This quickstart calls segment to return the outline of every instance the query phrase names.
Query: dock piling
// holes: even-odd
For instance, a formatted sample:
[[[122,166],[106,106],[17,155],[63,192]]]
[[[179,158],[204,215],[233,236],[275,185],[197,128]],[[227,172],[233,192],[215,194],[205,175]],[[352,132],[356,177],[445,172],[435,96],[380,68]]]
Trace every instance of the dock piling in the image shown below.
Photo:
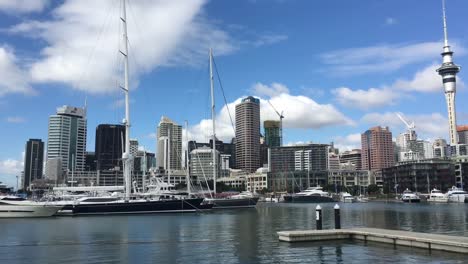
[[[341,225],[340,212],[340,206],[337,204],[335,204],[334,208],[335,224],[335,229],[341,229]]]
[[[320,205],[317,205],[316,208],[316,230],[322,230],[322,209]]]

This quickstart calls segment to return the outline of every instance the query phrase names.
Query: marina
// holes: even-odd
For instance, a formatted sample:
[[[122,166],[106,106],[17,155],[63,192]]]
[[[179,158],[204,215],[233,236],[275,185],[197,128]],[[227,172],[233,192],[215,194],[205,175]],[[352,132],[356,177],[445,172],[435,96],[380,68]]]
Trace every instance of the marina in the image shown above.
[[[310,230],[315,228],[315,204],[269,203],[259,203],[256,209],[222,210],[213,210],[207,213],[187,214],[118,215],[112,216],[64,217],[29,219],[0,219],[0,230],[2,237],[0,244],[0,263],[22,263],[26,262],[51,263],[71,263],[134,262],[147,263],[155,262],[166,263],[301,263],[305,262],[364,263],[390,262],[395,263],[464,263],[467,255],[442,251],[412,248],[381,243],[345,240],[314,242],[285,243],[278,240],[277,232],[287,230]],[[342,228],[370,227],[455,236],[468,236],[468,206],[464,204],[396,203],[370,202],[368,203],[341,203]],[[323,204],[323,229],[333,229],[333,203]]]

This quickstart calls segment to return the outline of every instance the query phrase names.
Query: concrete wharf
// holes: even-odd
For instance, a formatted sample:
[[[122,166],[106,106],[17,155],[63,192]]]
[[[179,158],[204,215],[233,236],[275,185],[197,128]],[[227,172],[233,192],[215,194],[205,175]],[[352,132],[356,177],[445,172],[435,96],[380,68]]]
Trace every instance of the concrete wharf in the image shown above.
[[[395,246],[406,246],[418,248],[424,248],[430,250],[438,250],[468,254],[468,237],[423,233],[373,228],[352,228],[350,229],[309,230],[297,231],[285,231],[277,232],[280,241],[291,242],[321,241],[328,240],[335,240],[346,239],[378,242],[392,244]]]

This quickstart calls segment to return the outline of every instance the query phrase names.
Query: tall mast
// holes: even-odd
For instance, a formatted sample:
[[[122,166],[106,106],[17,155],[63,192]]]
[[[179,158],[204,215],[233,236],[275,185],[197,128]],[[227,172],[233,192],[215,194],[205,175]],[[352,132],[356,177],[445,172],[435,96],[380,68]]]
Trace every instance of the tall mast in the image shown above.
[[[123,89],[125,94],[125,118],[124,122],[125,128],[125,151],[122,158],[124,162],[124,169],[125,191],[125,199],[127,202],[130,198],[131,188],[131,170],[133,158],[130,153],[130,126],[129,103],[129,92],[128,59],[128,37],[127,33],[126,12],[126,5],[125,7],[126,0],[122,0],[122,10],[121,19],[123,30],[123,50],[120,50],[120,52],[124,57],[124,85]]]
[[[189,195],[190,197],[191,193],[191,184],[190,179],[189,162],[189,154],[190,156],[189,149],[188,131],[188,122],[189,121],[185,120],[186,139],[187,148],[186,153],[186,176],[187,188],[187,192]]]
[[[211,109],[212,121],[213,143],[212,147],[213,153],[212,152],[213,162],[213,183],[214,193],[216,196],[216,181],[217,177],[216,172],[217,174],[216,153],[216,142],[215,121],[215,107],[214,92],[213,71],[212,62],[213,58],[212,49],[210,48],[209,60],[210,68],[210,77],[211,97]]]

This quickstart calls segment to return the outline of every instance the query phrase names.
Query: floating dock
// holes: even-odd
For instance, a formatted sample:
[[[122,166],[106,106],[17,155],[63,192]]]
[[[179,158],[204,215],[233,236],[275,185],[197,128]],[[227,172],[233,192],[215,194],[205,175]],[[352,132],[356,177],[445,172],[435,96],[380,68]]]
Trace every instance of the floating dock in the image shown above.
[[[418,248],[424,248],[430,250],[438,250],[468,254],[468,237],[453,236],[405,231],[371,228],[353,228],[351,229],[310,230],[298,231],[282,231],[277,233],[280,241],[291,242],[323,241],[326,240],[338,240],[345,239],[378,242],[389,244],[393,244],[395,246],[406,246]]]

